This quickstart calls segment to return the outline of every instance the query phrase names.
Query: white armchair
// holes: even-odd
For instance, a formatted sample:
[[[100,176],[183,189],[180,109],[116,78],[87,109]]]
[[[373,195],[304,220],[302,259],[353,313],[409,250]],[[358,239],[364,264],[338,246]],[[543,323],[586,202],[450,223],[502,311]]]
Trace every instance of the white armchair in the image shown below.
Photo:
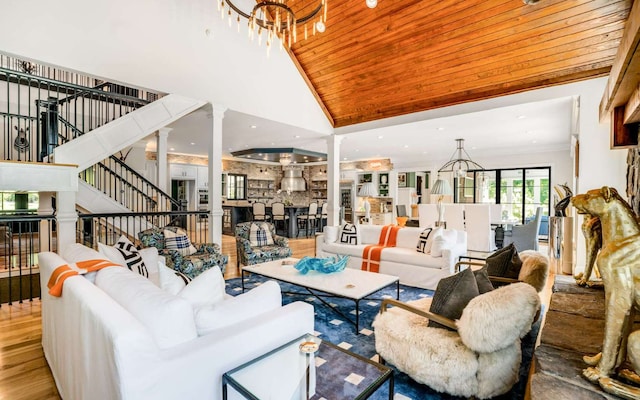
[[[537,207],[535,218],[528,223],[521,225],[516,225],[510,230],[504,232],[504,239],[503,246],[506,246],[513,242],[519,252],[527,250],[538,250],[538,239],[543,207]]]

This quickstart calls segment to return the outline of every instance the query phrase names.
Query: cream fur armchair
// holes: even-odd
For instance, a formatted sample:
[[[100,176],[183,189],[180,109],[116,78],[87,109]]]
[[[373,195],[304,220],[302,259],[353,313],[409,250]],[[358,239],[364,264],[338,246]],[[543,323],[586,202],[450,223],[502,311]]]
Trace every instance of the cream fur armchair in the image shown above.
[[[389,362],[416,381],[427,385],[437,391],[454,395],[484,399],[506,393],[517,381],[522,357],[520,339],[528,333],[540,306],[539,296],[533,287],[525,283],[514,283],[474,297],[464,309],[461,318],[455,321],[429,312],[431,298],[404,303],[389,299],[385,299],[374,321],[376,350],[383,360]],[[429,318],[454,330],[426,326]],[[388,305],[397,306],[388,309]]]

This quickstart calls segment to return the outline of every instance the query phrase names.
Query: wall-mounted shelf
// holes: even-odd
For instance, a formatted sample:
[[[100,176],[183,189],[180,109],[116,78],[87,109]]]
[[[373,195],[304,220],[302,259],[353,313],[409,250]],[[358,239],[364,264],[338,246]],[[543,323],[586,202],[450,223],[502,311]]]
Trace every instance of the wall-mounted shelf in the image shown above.
[[[247,179],[247,198],[252,199],[270,199],[274,198],[276,193],[275,182],[274,180],[262,179]]]

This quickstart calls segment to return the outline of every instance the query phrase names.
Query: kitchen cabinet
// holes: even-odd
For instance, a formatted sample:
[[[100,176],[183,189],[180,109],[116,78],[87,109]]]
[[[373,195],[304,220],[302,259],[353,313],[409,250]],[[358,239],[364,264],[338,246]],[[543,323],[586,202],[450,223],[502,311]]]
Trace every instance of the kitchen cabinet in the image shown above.
[[[193,165],[179,164],[170,164],[169,171],[170,169],[170,175],[172,179],[195,180],[197,179],[197,167]]]
[[[197,185],[199,189],[208,189],[208,173],[209,167],[207,166],[198,166],[197,169]]]

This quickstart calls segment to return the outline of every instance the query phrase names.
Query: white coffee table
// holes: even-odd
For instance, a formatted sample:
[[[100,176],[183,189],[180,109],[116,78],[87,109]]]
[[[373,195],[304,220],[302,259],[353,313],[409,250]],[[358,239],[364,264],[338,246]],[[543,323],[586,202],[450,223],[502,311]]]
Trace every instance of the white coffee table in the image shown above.
[[[293,264],[283,265],[283,263],[294,263],[299,260],[291,257],[283,260],[279,260],[243,267],[241,277],[243,292],[244,290],[244,273],[251,273],[270,278],[302,287],[347,320],[355,324],[356,332],[359,332],[359,302],[368,296],[392,284],[396,283],[396,299],[399,299],[399,278],[395,276],[347,268],[340,272],[327,274],[311,271],[304,275],[294,268]],[[355,322],[326,301],[322,297],[338,297],[354,300],[356,307]],[[320,295],[318,291],[329,295]]]

